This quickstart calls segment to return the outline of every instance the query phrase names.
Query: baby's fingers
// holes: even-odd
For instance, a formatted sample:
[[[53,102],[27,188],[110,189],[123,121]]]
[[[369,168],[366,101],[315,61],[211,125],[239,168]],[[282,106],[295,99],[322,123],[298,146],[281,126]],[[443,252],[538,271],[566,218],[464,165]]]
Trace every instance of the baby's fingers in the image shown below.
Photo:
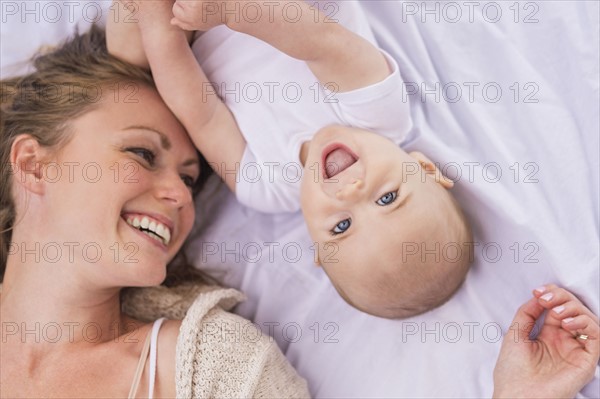
[[[196,30],[187,23],[184,22],[176,18],[172,18],[170,22],[172,26],[173,25],[176,26],[183,30],[191,31]]]
[[[173,4],[172,8],[172,12],[175,18],[178,19],[185,19],[185,18],[187,14],[186,6],[187,6],[184,2],[180,1],[177,1]]]

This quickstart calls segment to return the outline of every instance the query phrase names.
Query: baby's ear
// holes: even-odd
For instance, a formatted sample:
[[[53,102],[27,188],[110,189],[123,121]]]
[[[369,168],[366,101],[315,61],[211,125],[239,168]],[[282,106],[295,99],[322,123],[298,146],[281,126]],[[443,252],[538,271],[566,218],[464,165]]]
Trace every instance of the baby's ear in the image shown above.
[[[449,189],[454,186],[454,182],[450,179],[444,176],[436,165],[426,156],[422,152],[414,151],[408,154],[416,159],[427,175],[433,176],[434,180],[443,186],[444,188]]]
[[[41,146],[35,138],[30,135],[20,135],[14,141],[12,145],[10,157],[11,164],[16,182],[28,191],[36,194],[43,195],[45,191],[45,183],[42,159],[47,155],[47,151]]]

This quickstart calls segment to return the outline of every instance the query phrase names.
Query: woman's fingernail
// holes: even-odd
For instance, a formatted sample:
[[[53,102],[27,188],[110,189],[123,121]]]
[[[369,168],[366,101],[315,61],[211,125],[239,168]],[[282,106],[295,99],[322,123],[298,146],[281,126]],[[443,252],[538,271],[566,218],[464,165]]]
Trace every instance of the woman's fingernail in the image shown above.
[[[565,306],[564,305],[561,305],[554,307],[553,310],[556,314],[559,314],[565,310]]]
[[[564,319],[563,320],[564,323],[569,323],[573,321],[575,319],[571,317],[568,317]]]
[[[551,293],[547,293],[543,295],[540,298],[546,301],[550,301],[553,297],[553,294]]]
[[[546,291],[546,287],[544,286],[542,286],[535,289],[535,291],[539,293],[544,293]]]

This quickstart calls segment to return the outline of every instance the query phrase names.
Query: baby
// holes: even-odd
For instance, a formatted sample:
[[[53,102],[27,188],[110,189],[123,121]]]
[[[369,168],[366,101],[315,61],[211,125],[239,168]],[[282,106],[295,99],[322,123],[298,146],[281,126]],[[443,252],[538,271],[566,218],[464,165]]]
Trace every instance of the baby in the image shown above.
[[[385,318],[404,318],[430,310],[446,302],[460,286],[472,260],[471,231],[459,207],[448,191],[454,183],[443,176],[430,159],[418,152],[407,153],[399,147],[411,127],[408,103],[402,98],[403,85],[396,62],[366,39],[371,34],[355,2],[337,2],[335,18],[344,19],[345,27],[335,22],[321,11],[301,1],[253,2],[232,0],[219,2],[199,1],[175,1],[163,1],[139,2],[139,31],[129,23],[108,24],[109,49],[117,55],[139,65],[151,67],[159,92],[217,173],[243,204],[265,212],[296,211],[301,207],[311,237],[318,247],[318,261],[343,299],[361,311]],[[191,30],[206,31],[192,45],[197,61],[188,44]],[[219,84],[211,85],[206,74]]]

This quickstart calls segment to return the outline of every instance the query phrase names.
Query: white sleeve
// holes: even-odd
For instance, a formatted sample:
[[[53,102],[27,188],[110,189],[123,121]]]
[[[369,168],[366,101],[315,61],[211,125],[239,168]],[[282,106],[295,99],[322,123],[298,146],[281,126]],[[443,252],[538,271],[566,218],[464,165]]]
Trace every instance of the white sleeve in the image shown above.
[[[384,51],[380,50],[384,55],[392,72],[387,78],[380,82],[366,87],[343,93],[335,93],[329,92],[325,89],[326,93],[335,103],[331,104],[343,124],[372,131],[389,138],[400,145],[412,127],[412,120],[410,116],[410,109],[408,99],[404,89],[404,83],[400,75],[398,66],[395,60]]]
[[[299,163],[291,162],[282,165],[280,162],[263,162],[258,160],[247,144],[241,161],[236,183],[236,196],[238,201],[248,207],[266,213],[297,212],[300,208],[300,182],[302,174],[302,168]]]

